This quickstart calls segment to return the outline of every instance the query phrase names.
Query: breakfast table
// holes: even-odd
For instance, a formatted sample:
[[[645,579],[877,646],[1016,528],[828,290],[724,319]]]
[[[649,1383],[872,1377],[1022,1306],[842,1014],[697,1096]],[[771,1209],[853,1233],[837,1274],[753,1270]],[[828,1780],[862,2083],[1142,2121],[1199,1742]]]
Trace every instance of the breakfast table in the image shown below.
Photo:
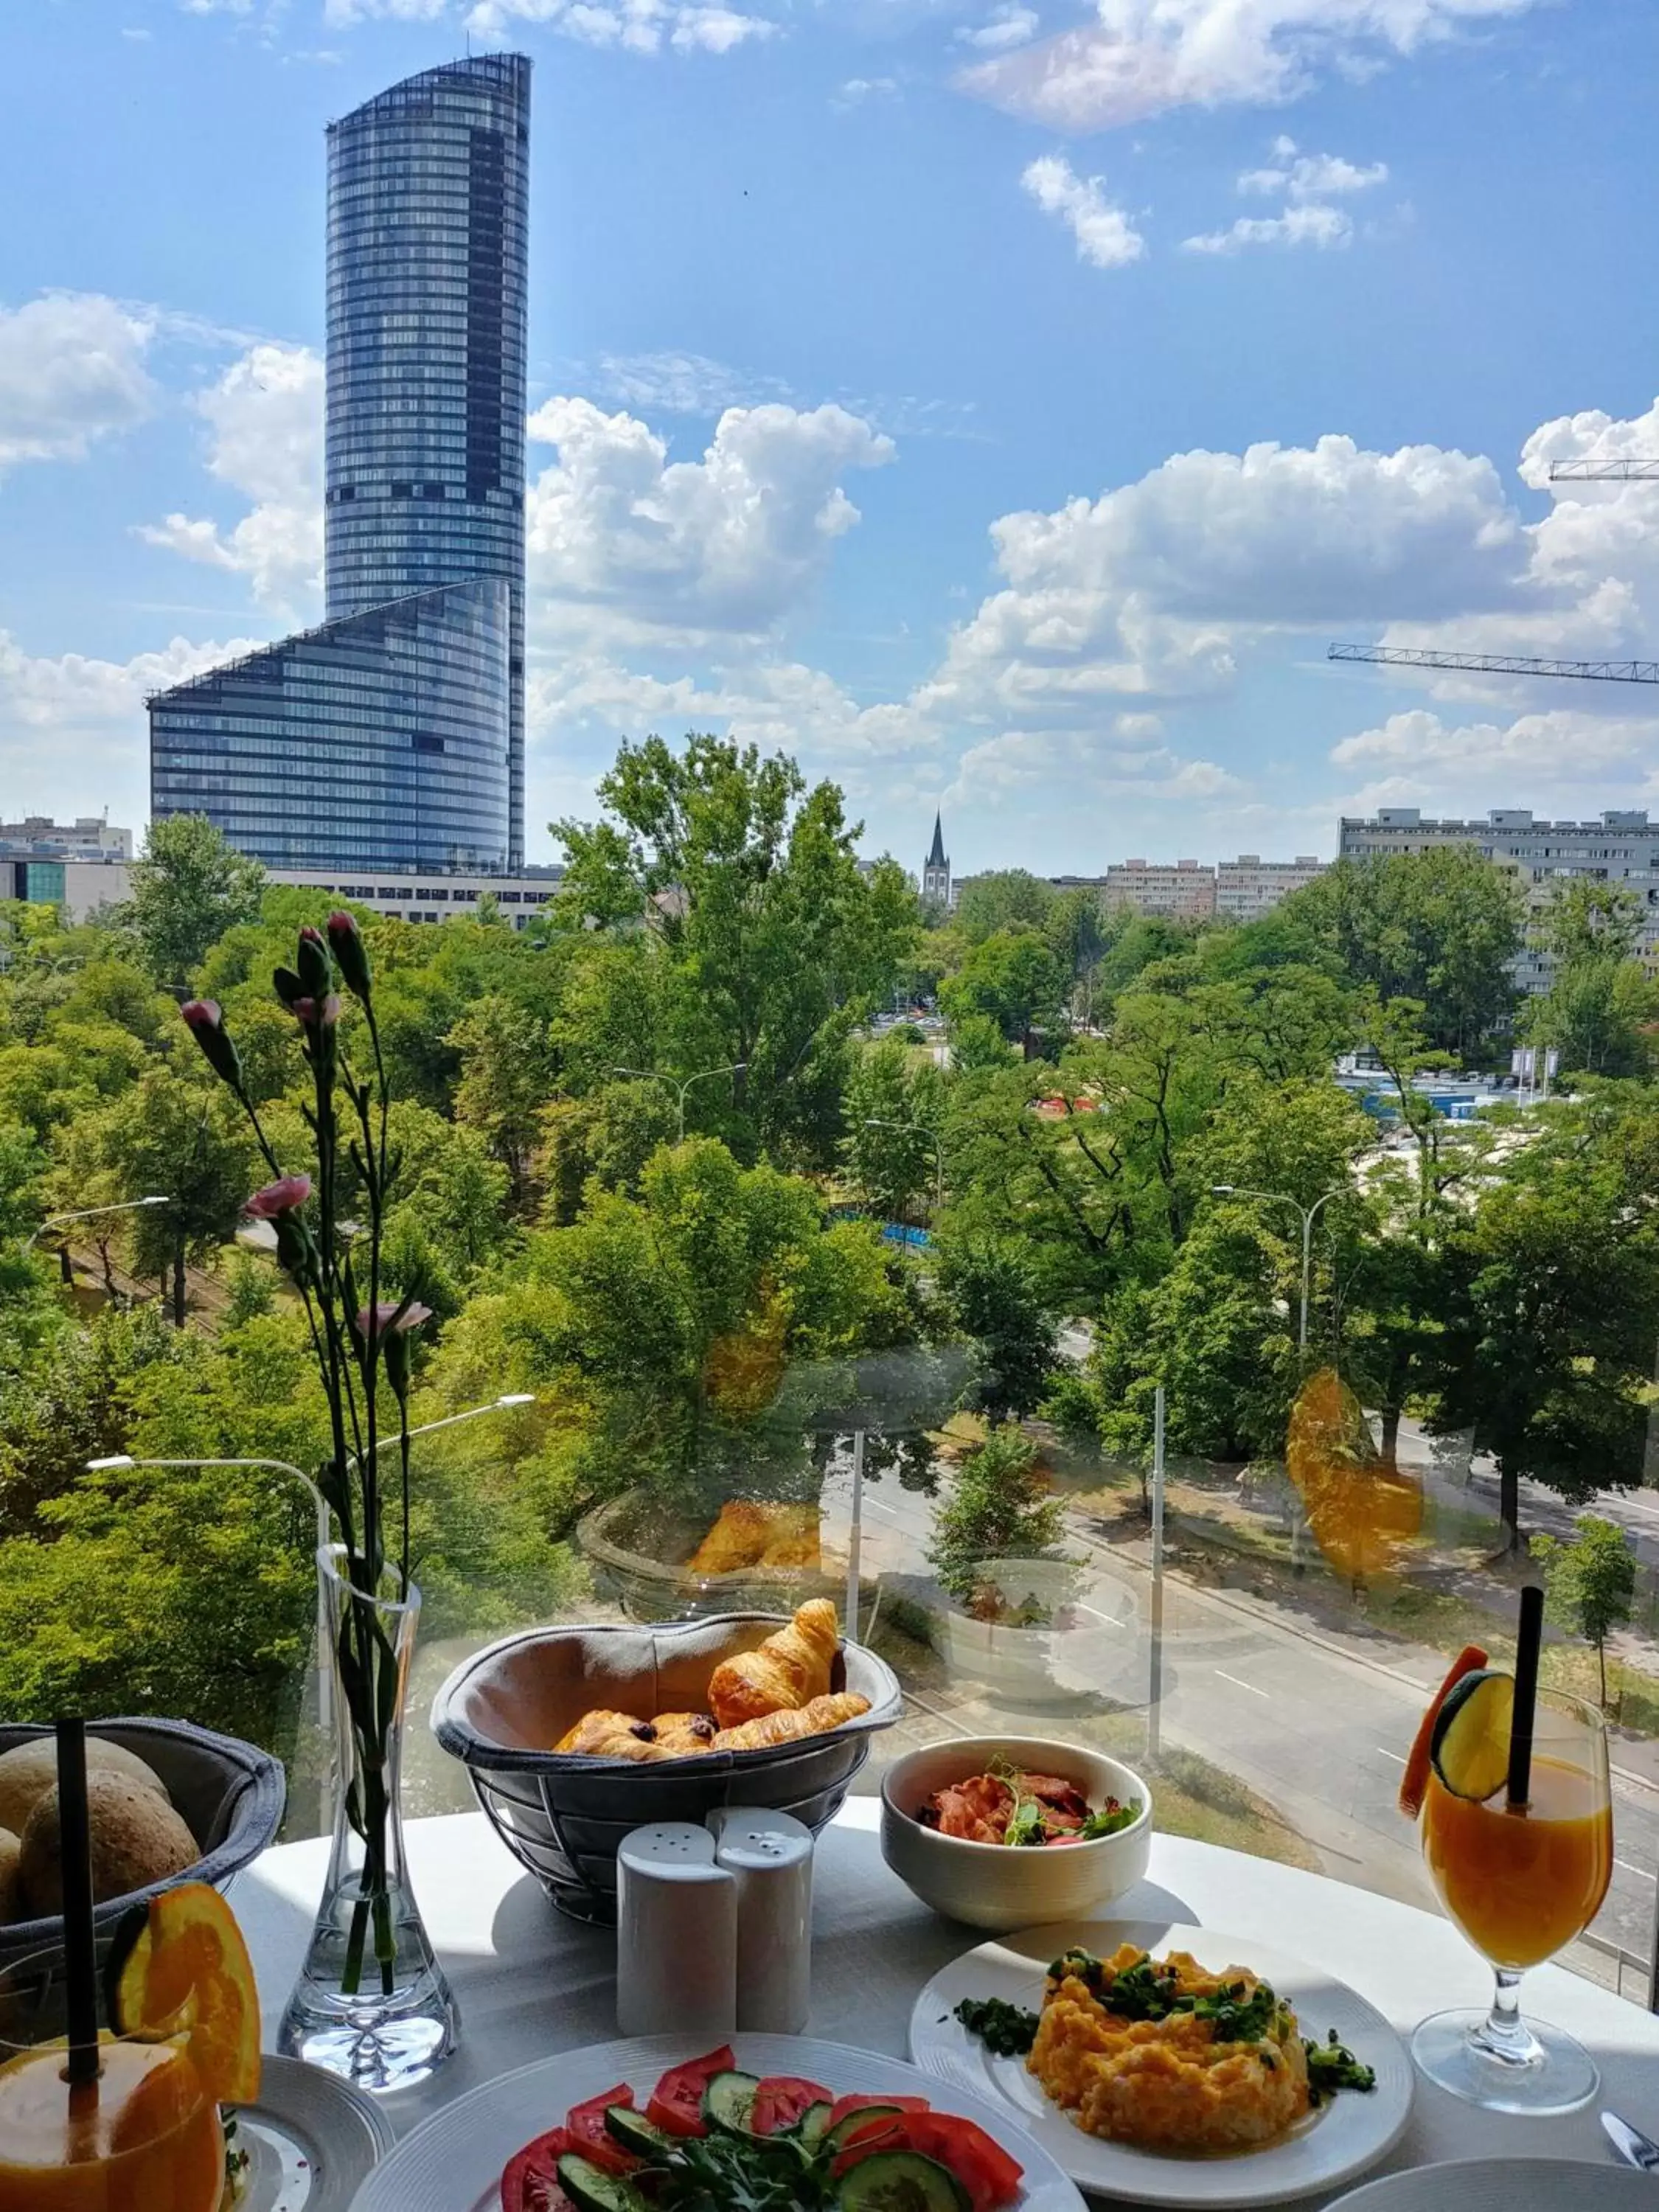
[[[460,2049],[428,2084],[381,2100],[386,2120],[399,2136],[462,2094],[531,2061],[617,2038],[614,1930],[583,1926],[558,1914],[477,1813],[412,1821],[406,1831],[414,1887],[462,2009]],[[1201,1843],[1161,1834],[1154,1838],[1149,1877],[1110,1908],[1113,1917],[1197,1923],[1317,1962],[1369,1998],[1407,2036],[1427,2013],[1490,2001],[1491,1972],[1449,1924],[1422,1911],[1312,1874]],[[911,2007],[924,1983],[981,1937],[924,1907],[884,1864],[878,1842],[879,1800],[851,1797],[817,1844],[812,2005],[807,2035],[904,2057]],[[1546,2120],[1486,2115],[1419,2080],[1408,2130],[1378,2172],[1480,2156],[1612,2160],[1597,2115],[1606,2106],[1659,2137],[1659,2018],[1564,1970],[1547,1966],[1526,1977],[1522,2008],[1569,2029],[1594,2055],[1601,2070],[1601,2094],[1581,2112]],[[268,2048],[301,1958],[323,1881],[328,1844],[325,1838],[271,1849],[238,1879],[233,1899],[256,1964]]]

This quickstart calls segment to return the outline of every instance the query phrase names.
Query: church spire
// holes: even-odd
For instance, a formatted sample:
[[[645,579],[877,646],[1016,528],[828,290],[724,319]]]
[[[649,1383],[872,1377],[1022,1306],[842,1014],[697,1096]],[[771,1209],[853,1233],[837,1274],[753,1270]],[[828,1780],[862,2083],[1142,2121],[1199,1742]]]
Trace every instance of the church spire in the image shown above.
[[[945,868],[948,865],[943,844],[941,815],[937,810],[932,844],[926,865],[930,868]]]

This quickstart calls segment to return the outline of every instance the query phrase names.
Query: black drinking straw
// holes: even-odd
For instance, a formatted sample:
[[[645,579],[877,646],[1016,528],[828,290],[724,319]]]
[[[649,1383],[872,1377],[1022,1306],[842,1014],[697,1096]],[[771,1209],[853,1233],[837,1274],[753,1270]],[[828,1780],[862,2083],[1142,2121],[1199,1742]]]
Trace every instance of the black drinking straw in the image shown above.
[[[1544,1593],[1540,1585],[1524,1586],[1521,1592],[1507,1794],[1510,1807],[1524,1807],[1528,1800],[1544,1611]]]
[[[68,2023],[69,2057],[65,2076],[72,2087],[96,2083],[100,2073],[93,1888],[84,1727],[80,1719],[59,1719],[56,1724],[58,1799]]]

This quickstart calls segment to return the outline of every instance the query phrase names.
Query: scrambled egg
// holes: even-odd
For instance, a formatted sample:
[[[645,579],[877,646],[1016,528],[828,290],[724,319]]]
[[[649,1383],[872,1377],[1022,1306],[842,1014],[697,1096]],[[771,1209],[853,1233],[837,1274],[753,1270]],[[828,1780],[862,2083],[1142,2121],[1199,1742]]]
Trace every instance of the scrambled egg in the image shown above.
[[[1246,2039],[1218,2039],[1229,2023],[1188,2008],[1168,2010],[1163,2017],[1127,2017],[1110,2002],[1115,1980],[1147,1963],[1149,1954],[1128,1944],[1100,1963],[1069,1954],[1048,1981],[1039,2027],[1028,2065],[1046,2092],[1088,2133],[1149,2147],[1221,2150],[1255,2148],[1282,2135],[1310,2109],[1306,2052],[1293,2011],[1280,2002],[1257,2008],[1262,2032]],[[1179,2000],[1249,2002],[1261,1987],[1259,1978],[1243,1967],[1210,1975],[1188,1954],[1174,1953],[1152,1965],[1164,1990]]]

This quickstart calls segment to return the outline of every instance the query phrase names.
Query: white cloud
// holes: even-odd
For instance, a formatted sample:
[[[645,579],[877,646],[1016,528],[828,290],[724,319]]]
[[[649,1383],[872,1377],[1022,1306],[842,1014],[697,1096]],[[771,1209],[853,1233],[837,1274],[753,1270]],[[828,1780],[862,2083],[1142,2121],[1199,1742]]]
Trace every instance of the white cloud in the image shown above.
[[[960,42],[988,53],[1007,52],[1029,43],[1041,25],[1036,11],[1016,0],[1002,0],[983,23],[958,29],[956,36]]]
[[[844,82],[831,99],[830,106],[839,109],[846,109],[897,97],[899,91],[897,80],[890,76],[871,78],[855,77]]]
[[[1322,249],[1349,245],[1353,235],[1352,221],[1342,210],[1316,203],[1289,205],[1279,217],[1238,219],[1224,231],[1192,236],[1182,241],[1182,251],[1206,255],[1230,255],[1255,246],[1313,246]]]
[[[665,441],[630,414],[607,415],[586,398],[559,398],[546,402],[530,420],[531,437],[557,448],[558,459],[532,483],[526,513],[532,593],[552,605],[586,611],[581,621],[630,633],[764,634],[821,578],[834,543],[859,520],[840,482],[846,471],[880,466],[894,458],[893,444],[862,419],[834,404],[804,412],[776,403],[725,411],[701,460],[669,462]]]
[[[494,40],[511,36],[514,23],[535,22],[580,43],[647,54],[658,53],[666,46],[676,52],[725,54],[748,42],[773,36],[778,27],[771,20],[716,4],[685,4],[684,0],[476,0],[465,16],[465,27],[476,36]],[[363,5],[363,0],[346,0],[346,4]]]
[[[1125,211],[1106,200],[1103,178],[1079,179],[1062,155],[1052,155],[1034,159],[1021,175],[1022,187],[1043,211],[1062,222],[1073,234],[1079,258],[1102,270],[1127,265],[1143,258],[1146,245]]]
[[[1337,155],[1303,154],[1292,139],[1282,136],[1274,142],[1272,165],[1242,173],[1237,182],[1240,193],[1273,196],[1282,192],[1291,202],[1321,200],[1364,191],[1387,181],[1389,170],[1382,161],[1362,167]]]
[[[246,638],[199,646],[180,639],[121,664],[73,653],[53,657],[29,656],[6,631],[0,631],[0,783],[9,811],[76,813],[108,804],[112,819],[127,825],[141,821],[148,812],[148,759],[142,739],[144,696],[254,647]]]
[[[591,386],[603,396],[622,402],[629,408],[672,415],[719,415],[729,407],[747,405],[761,399],[787,399],[791,396],[780,379],[749,376],[703,356],[690,353],[662,352],[626,356],[602,355],[591,373]]]
[[[139,533],[147,542],[247,576],[258,603],[286,616],[311,613],[319,588],[323,543],[323,363],[310,348],[266,342],[251,346],[194,404],[209,427],[207,465],[214,476],[254,503],[228,533],[214,522],[173,512],[160,525],[143,526]]]
[[[151,412],[156,391],[145,366],[145,355],[155,331],[154,319],[99,294],[48,295],[15,309],[0,308],[0,468],[23,462],[82,459],[97,440],[135,426]]]
[[[1018,115],[1065,131],[1084,131],[1133,123],[1176,107],[1283,103],[1307,92],[1324,73],[1372,65],[1486,21],[1526,12],[1534,0],[1095,0],[1096,22],[965,70],[957,80],[963,88]]]

